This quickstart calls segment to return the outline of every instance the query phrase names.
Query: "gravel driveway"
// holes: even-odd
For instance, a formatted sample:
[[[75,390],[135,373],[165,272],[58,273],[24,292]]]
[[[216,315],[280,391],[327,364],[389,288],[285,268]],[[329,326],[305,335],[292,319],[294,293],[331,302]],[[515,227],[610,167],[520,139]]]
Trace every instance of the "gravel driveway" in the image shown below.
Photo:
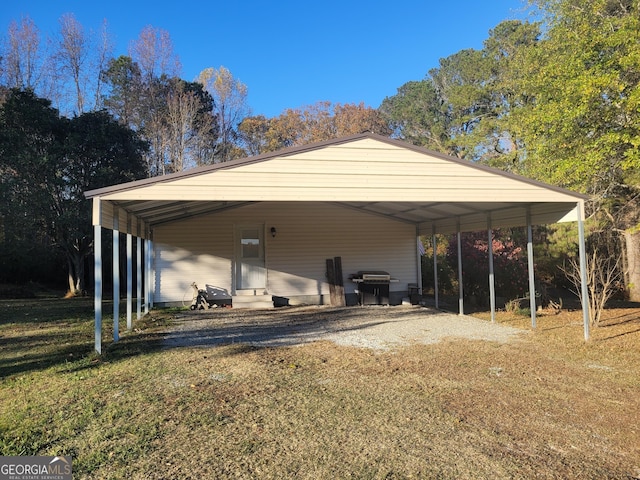
[[[383,350],[415,343],[428,344],[438,342],[446,338],[456,338],[491,341],[503,343],[516,340],[527,331],[470,317],[444,312],[423,306],[403,306],[391,307],[379,306],[345,307],[306,306],[261,310],[250,310],[221,308],[205,311],[192,311],[176,314],[176,324],[165,336],[164,344],[166,348],[185,346],[198,346],[203,347],[235,343],[242,343],[266,347],[299,345],[315,341],[328,340],[340,345]]]

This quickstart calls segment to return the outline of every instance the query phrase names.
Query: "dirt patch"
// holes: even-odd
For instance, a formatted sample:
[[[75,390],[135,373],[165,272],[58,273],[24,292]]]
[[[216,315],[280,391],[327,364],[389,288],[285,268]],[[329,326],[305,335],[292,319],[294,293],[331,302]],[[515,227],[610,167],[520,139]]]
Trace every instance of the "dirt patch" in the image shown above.
[[[490,322],[467,316],[448,313],[425,307],[414,306],[393,307],[373,306],[340,308],[320,306],[307,306],[268,310],[217,309],[212,311],[181,312],[175,316],[176,324],[165,337],[164,346],[169,348],[184,346],[210,346],[239,343],[268,347],[301,345],[317,341],[330,341],[342,346],[351,346],[376,350],[387,350],[411,344],[431,344],[450,338],[490,341],[504,343],[518,339],[526,330]]]

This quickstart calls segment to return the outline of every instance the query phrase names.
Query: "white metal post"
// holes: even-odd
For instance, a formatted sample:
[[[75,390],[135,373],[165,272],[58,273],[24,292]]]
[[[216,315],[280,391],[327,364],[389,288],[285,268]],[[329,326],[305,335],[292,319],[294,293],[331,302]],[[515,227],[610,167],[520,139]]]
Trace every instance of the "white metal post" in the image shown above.
[[[584,222],[584,207],[582,202],[577,202],[578,222],[579,244],[579,258],[580,266],[582,307],[583,313],[584,335],[585,341],[589,340],[590,336],[589,300],[588,295],[587,275],[586,252]]]
[[[149,246],[150,242],[148,238],[144,241],[145,245],[145,270],[144,275],[145,279],[144,292],[144,297],[145,301],[144,310],[145,315],[149,313],[150,302],[149,301],[150,289],[149,284],[150,276],[149,267],[150,263],[149,256]]]
[[[527,246],[528,266],[529,288],[530,305],[531,325],[533,330],[537,327],[536,316],[536,305],[535,294],[536,296],[535,285],[534,256],[533,247],[532,229],[530,209],[527,209]]]
[[[113,339],[115,343],[119,340],[119,311],[120,289],[119,255],[119,211],[114,206],[113,227],[113,253],[112,257],[113,269]]]
[[[495,285],[494,269],[493,246],[493,234],[491,224],[491,216],[489,215],[487,220],[488,236],[488,252],[489,274],[488,280],[489,282],[490,304],[491,317],[491,321],[495,324],[496,310]]]
[[[434,282],[434,286],[435,308],[438,309],[439,307],[439,302],[438,279],[438,274],[437,251],[437,238],[435,232],[435,228],[434,226],[432,235],[433,255]]]
[[[154,242],[150,237],[149,244],[149,305],[152,309],[154,305],[154,274],[153,267],[154,263],[153,259],[154,251]]]
[[[95,351],[99,354],[101,354],[102,326],[102,279],[103,270],[102,267],[102,243],[101,238],[102,230],[100,225],[94,225],[94,322],[95,334],[94,345]],[[101,200],[97,199],[98,203]]]
[[[460,225],[458,221],[457,232],[457,241],[458,263],[458,269],[459,291],[459,315],[464,315],[463,287],[463,278],[462,257],[461,234],[460,229]]]
[[[418,243],[422,241],[421,240],[418,226],[416,226],[416,235],[417,243],[416,247],[417,251],[417,282],[416,284],[418,288],[418,294],[422,295],[423,286],[422,279],[422,256],[421,251],[422,249],[418,247]]]
[[[143,286],[144,306],[144,315],[148,314],[149,310],[148,301],[148,241],[146,238],[143,240],[144,250],[143,254],[144,260],[144,270],[143,274],[144,282]]]
[[[133,278],[132,253],[132,235],[130,232],[130,226],[129,224],[126,236],[127,269],[127,329],[130,330],[132,329],[132,293],[133,287],[132,282]]]
[[[137,311],[137,317],[138,321],[142,316],[141,308],[142,302],[142,240],[140,236],[140,232],[138,228],[138,235],[136,238],[136,269],[137,273],[136,278],[137,287],[136,289]]]

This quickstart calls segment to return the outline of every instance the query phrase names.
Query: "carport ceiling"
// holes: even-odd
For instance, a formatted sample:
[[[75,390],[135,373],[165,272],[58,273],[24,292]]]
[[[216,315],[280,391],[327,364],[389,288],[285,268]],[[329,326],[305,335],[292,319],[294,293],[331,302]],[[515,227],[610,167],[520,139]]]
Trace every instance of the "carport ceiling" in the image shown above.
[[[86,192],[86,197],[101,202],[100,212],[106,212],[106,217],[97,218],[94,208],[94,224],[110,228],[108,217],[115,207],[151,227],[188,218],[215,213],[259,202],[313,202],[330,203],[362,212],[416,225],[420,234],[486,230],[489,220],[492,227],[516,226],[577,220],[577,206],[587,198],[572,192],[376,135],[362,134],[344,138],[204,167],[170,175],[142,180]]]
[[[478,231],[486,228],[490,216],[492,227],[521,226],[526,225],[528,211],[533,224],[543,224],[554,223],[566,220],[574,220],[575,203],[550,204],[546,203],[500,203],[432,202],[428,203],[414,202],[329,202],[335,205],[356,210],[364,213],[392,219],[398,221],[417,225],[422,235],[434,233],[452,233],[458,230],[458,224],[461,231]],[[151,227],[199,216],[217,213],[258,202],[242,201],[132,201],[112,201],[113,205],[137,217]]]

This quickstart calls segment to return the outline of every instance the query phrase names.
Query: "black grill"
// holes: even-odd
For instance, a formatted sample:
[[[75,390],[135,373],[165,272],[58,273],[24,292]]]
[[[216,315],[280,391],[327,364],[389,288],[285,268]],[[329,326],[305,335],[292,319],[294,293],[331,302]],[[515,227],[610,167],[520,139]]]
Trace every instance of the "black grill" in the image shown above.
[[[352,281],[357,284],[358,301],[360,305],[389,305],[389,287],[392,279],[389,273],[384,271],[360,271],[355,275],[350,276]]]

